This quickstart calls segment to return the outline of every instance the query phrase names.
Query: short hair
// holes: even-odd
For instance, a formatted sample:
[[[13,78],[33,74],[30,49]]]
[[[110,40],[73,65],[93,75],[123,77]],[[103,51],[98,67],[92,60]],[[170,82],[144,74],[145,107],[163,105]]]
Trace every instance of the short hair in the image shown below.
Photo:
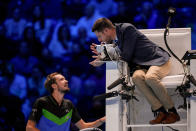
[[[44,86],[51,94],[53,91],[52,84],[55,84],[56,83],[56,79],[55,76],[61,74],[57,72],[55,72],[50,74],[49,74],[46,79],[44,85]]]
[[[98,18],[100,19],[96,20],[92,28],[92,32],[99,31],[97,32],[101,32],[106,28],[114,28],[114,26],[110,20],[106,18]]]

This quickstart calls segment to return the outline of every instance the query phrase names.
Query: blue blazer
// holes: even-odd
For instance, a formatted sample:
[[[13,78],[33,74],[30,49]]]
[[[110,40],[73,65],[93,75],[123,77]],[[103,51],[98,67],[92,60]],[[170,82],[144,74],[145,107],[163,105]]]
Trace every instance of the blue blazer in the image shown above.
[[[143,34],[132,25],[133,24],[127,23],[117,23],[119,24],[115,24],[116,29],[117,39],[118,39],[117,44],[121,52],[120,54],[123,60],[129,63],[129,64],[133,63],[139,65],[149,66],[154,65],[161,65],[167,62],[168,61],[170,56],[168,52],[167,52],[163,49],[151,41]]]

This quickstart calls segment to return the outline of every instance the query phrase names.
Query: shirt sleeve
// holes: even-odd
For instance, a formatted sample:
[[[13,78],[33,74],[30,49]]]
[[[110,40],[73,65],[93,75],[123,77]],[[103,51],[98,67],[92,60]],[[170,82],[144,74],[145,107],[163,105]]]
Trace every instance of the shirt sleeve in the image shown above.
[[[81,117],[78,112],[75,106],[72,104],[73,110],[72,116],[72,120],[70,120],[74,123],[77,123],[81,118]]]
[[[31,112],[29,118],[29,120],[36,121],[34,122],[38,123],[42,114],[41,107],[40,108],[41,103],[40,105],[40,101],[41,100],[37,99],[34,104]]]

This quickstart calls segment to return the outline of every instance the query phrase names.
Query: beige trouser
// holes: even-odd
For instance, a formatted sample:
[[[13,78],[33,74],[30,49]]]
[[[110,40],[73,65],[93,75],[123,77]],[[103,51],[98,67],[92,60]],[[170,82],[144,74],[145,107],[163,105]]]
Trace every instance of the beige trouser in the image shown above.
[[[149,103],[154,111],[158,109],[162,106],[166,107],[165,108],[165,109],[169,109],[173,107],[174,105],[174,104],[171,98],[168,94],[167,91],[164,86],[161,82],[161,79],[166,76],[170,72],[171,64],[170,60],[164,64],[160,66],[151,66],[148,71],[144,69],[138,70],[135,71],[132,77],[133,81],[136,86],[140,91],[146,98]]]

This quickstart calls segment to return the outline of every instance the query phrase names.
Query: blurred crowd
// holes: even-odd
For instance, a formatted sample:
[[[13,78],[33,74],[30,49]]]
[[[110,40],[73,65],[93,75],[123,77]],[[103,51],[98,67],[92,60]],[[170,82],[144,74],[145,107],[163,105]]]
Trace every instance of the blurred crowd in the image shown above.
[[[109,18],[113,23],[124,22],[131,23],[140,29],[146,29],[165,28],[168,18],[167,11],[170,6],[177,8],[177,13],[172,20],[172,27],[178,28],[183,27],[190,27],[192,30],[192,49],[196,49],[196,17],[195,13],[196,1],[192,0],[136,0],[61,0],[1,0],[0,3],[0,130],[3,131],[21,131],[25,129],[26,122],[31,111],[35,99],[48,94],[43,84],[47,75],[53,72],[59,72],[63,74],[69,82],[70,92],[65,97],[71,100],[78,109],[80,114],[84,120],[89,121],[97,119],[105,114],[105,101],[92,101],[93,96],[100,94],[105,92],[105,66],[95,68],[89,65],[92,54],[89,48],[92,42],[98,43],[95,34],[91,33],[91,28],[96,19],[103,17]],[[73,125],[72,130],[76,130]]]

